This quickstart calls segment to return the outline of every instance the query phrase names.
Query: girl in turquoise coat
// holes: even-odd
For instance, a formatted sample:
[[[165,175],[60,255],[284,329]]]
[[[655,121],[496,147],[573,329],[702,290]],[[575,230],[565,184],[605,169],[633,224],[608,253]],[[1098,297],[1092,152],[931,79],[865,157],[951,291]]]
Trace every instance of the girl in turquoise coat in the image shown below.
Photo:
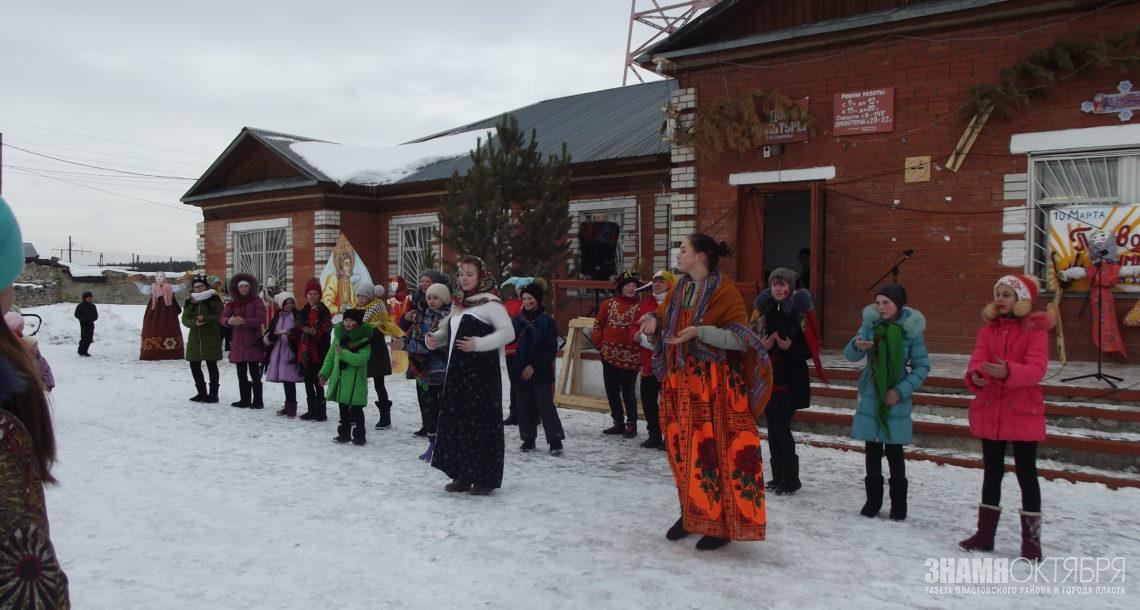
[[[338,402],[340,417],[338,435],[332,440],[337,443],[346,443],[351,439],[354,445],[360,446],[366,443],[365,423],[363,409],[367,403],[369,382],[367,368],[371,353],[372,327],[363,323],[364,311],[359,309],[350,309],[344,313],[343,321],[334,327],[332,337],[332,347],[327,354],[318,378],[323,386],[327,384],[326,399]]]
[[[845,346],[844,353],[848,360],[855,362],[866,358],[868,363],[859,379],[859,401],[852,428],[853,438],[865,441],[866,472],[865,485],[867,500],[860,513],[868,518],[877,516],[882,506],[884,487],[881,463],[884,452],[887,457],[890,471],[890,519],[898,521],[905,520],[907,512],[907,483],[902,446],[912,441],[912,395],[923,383],[930,370],[929,356],[924,340],[925,319],[920,312],[905,306],[907,302],[906,290],[898,284],[887,284],[878,289],[874,304],[863,309],[863,320],[859,333]]]

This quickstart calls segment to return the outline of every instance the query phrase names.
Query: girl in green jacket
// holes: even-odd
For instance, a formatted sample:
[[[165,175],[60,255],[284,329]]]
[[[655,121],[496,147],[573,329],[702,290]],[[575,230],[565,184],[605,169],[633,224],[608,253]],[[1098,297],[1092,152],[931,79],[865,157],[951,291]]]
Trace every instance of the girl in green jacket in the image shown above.
[[[218,362],[222,357],[222,341],[219,329],[220,318],[224,308],[221,298],[210,288],[209,281],[204,276],[195,276],[192,281],[192,293],[187,299],[181,315],[181,323],[189,329],[185,350],[185,359],[189,362],[197,393],[188,400],[196,402],[218,403],[219,374]],[[207,390],[206,380],[202,371],[202,362],[206,362],[209,376],[209,385]]]
[[[346,443],[351,439],[354,445],[360,446],[366,443],[365,425],[363,407],[367,404],[368,382],[367,367],[371,352],[372,327],[363,323],[364,310],[353,309],[345,312],[342,322],[333,327],[332,348],[328,352],[318,378],[322,385],[326,385],[326,399],[338,402],[340,414],[338,433],[333,442]]]

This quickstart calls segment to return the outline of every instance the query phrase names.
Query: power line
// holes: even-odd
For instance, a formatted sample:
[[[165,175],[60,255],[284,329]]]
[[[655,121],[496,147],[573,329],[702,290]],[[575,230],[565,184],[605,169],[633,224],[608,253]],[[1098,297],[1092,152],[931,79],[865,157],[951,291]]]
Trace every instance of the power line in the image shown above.
[[[5,147],[10,148],[41,157],[46,158],[65,163],[96,169],[137,176],[142,176],[154,178],[183,180],[196,181],[198,178],[140,173],[99,166],[72,161],[40,153],[8,144],[4,144]]]
[[[188,165],[199,167],[203,164],[199,162],[181,161],[161,159],[150,157],[143,157],[104,152],[85,149],[80,149],[61,146],[19,141],[7,140],[11,143],[64,150],[68,151],[123,158],[173,164]]]
[[[72,135],[99,140],[164,151],[209,158],[211,155],[149,145],[85,134],[64,130],[4,119],[0,119],[0,122],[9,123],[43,130]]]
[[[111,173],[99,173],[71,171],[56,169],[59,166],[44,167],[22,164],[21,166],[17,166],[5,163],[4,167],[11,167],[17,169],[25,169],[35,171],[40,171],[53,174],[110,178],[121,180],[133,181],[135,182],[126,182],[122,184],[138,184],[141,182],[157,180],[153,178],[139,176],[123,175]],[[20,157],[8,157],[13,160],[39,162],[39,159],[27,159]]]
[[[31,170],[21,169],[21,171],[41,177],[105,193],[137,201],[170,209],[194,213],[197,214],[198,210],[192,210],[181,207],[177,207],[154,201],[140,198],[99,188],[92,186],[57,177],[43,174]]]

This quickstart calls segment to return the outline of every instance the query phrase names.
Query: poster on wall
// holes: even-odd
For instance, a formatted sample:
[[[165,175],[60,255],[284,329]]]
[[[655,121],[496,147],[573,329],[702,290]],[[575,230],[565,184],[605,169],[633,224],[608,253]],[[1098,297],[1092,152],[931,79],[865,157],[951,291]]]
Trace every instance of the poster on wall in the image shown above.
[[[373,284],[371,276],[360,257],[345,235],[341,234],[320,277],[322,289],[322,300],[333,314],[339,314],[353,307],[355,298],[354,285],[360,283]]]
[[[832,132],[834,136],[867,134],[893,131],[894,123],[894,87],[879,88],[837,93],[834,97],[834,118]]]
[[[771,143],[806,142],[809,136],[809,131],[806,125],[801,121],[795,121],[779,120],[769,125],[765,130],[764,143]],[[808,108],[809,99],[805,97],[797,102],[806,112]]]
[[[1088,251],[1088,235],[1097,228],[1114,237],[1117,245],[1119,261],[1122,266],[1140,265],[1140,205],[1095,206],[1083,205],[1051,207],[1047,212],[1048,245],[1047,254],[1047,264],[1056,254],[1056,263],[1061,270],[1071,267],[1091,265]],[[1140,277],[1121,278],[1114,289],[1121,292],[1140,293]],[[1087,291],[1089,287],[1088,279],[1072,283],[1070,290]]]

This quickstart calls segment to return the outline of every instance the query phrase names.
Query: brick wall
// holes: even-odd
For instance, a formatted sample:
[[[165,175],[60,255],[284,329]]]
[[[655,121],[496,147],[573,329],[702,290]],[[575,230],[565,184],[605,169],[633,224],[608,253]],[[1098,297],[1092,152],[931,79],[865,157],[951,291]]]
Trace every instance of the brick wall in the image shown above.
[[[734,64],[715,65],[677,74],[682,87],[695,89],[697,109],[727,94],[749,89],[774,90],[796,99],[808,96],[810,112],[822,128],[809,142],[786,144],[784,155],[766,160],[759,154],[727,153],[714,160],[697,158],[692,166],[675,154],[674,186],[696,195],[696,227],[736,245],[738,204],[744,190],[728,184],[732,173],[835,165],[837,177],[826,184],[824,293],[822,297],[826,347],[840,347],[857,328],[860,308],[872,299],[864,289],[889,267],[899,251],[914,247],[917,255],[904,267],[901,282],[910,292],[912,304],[928,316],[927,344],[935,351],[966,352],[972,348],[981,310],[998,275],[1023,271],[1016,250],[1016,220],[1002,210],[1019,204],[1006,198],[1008,182],[1027,172],[1027,156],[1009,154],[1010,134],[1120,124],[1118,117],[1080,113],[1080,104],[1099,92],[1113,91],[1122,77],[1116,68],[1098,68],[1063,80],[1009,121],[990,119],[958,174],[941,167],[962,135],[968,118],[960,115],[972,84],[996,81],[1001,70],[1019,64],[1034,51],[1062,38],[1091,37],[1140,22],[1140,5],[1124,3],[1066,23],[1067,15],[972,27],[968,30],[922,34],[934,40],[893,39],[871,45],[855,44],[845,53],[835,47],[759,59],[736,59]],[[893,133],[835,137],[830,134],[834,93],[882,86],[895,86],[895,124]],[[937,164],[930,182],[904,183],[904,157],[930,155]],[[1140,329],[1123,330],[1130,348],[1140,352]],[[1078,329],[1073,303],[1065,303],[1065,328]],[[1093,356],[1089,341],[1071,342],[1078,358]],[[902,207],[945,213],[932,214],[888,209],[896,199]],[[1119,298],[1118,309],[1128,310],[1135,299]],[[736,269],[731,258],[724,265],[729,274]],[[966,35],[974,40],[945,40]]]

